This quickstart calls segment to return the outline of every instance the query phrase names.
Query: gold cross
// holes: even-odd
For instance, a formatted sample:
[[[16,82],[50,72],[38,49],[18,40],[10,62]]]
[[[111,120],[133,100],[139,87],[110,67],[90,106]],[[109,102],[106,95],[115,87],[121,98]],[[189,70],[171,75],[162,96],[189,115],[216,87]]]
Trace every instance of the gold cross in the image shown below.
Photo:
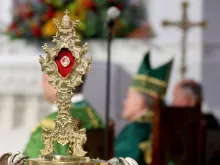
[[[192,22],[190,21],[187,13],[189,5],[187,2],[183,2],[182,5],[182,19],[179,21],[175,21],[177,22],[165,20],[162,23],[162,25],[166,27],[167,26],[174,26],[180,28],[182,31],[181,48],[181,66],[180,71],[181,75],[181,79],[183,79],[185,78],[186,68],[186,49],[187,49],[186,45],[187,41],[186,42],[188,31],[191,29],[189,28],[198,27],[206,28],[207,27],[207,23],[206,21],[198,22]]]
[[[64,13],[67,15],[69,14],[69,11],[66,9]]]

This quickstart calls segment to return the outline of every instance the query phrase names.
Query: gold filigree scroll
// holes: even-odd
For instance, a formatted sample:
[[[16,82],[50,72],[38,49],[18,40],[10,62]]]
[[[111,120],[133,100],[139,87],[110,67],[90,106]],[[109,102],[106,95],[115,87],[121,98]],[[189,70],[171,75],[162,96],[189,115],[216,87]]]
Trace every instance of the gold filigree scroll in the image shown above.
[[[73,22],[68,15],[68,11],[66,10],[61,22],[61,24],[58,20],[54,19],[54,25],[57,29],[56,37],[54,35],[52,42],[55,43],[55,46],[49,48],[46,43],[43,47],[43,49],[46,54],[45,60],[41,55],[39,61],[43,72],[49,76],[48,80],[49,84],[53,86],[57,91],[57,99],[56,103],[58,107],[58,114],[55,120],[55,127],[53,130],[49,130],[43,127],[42,136],[42,140],[46,147],[40,151],[43,155],[47,155],[51,154],[54,150],[53,143],[56,141],[62,145],[69,144],[69,155],[74,156],[83,156],[87,153],[83,149],[83,145],[86,141],[86,129],[79,129],[76,123],[72,117],[70,113],[70,109],[72,105],[71,99],[74,93],[75,88],[82,83],[82,76],[89,72],[92,59],[91,58],[86,58],[85,55],[88,51],[89,47],[88,47],[87,43],[80,47],[81,42],[76,34],[75,27],[81,24],[78,20]],[[65,77],[60,74],[56,60],[63,49],[66,49],[71,52],[71,53],[74,58],[74,63],[69,74]],[[70,61],[65,55],[61,60],[61,64],[65,67],[69,65]]]

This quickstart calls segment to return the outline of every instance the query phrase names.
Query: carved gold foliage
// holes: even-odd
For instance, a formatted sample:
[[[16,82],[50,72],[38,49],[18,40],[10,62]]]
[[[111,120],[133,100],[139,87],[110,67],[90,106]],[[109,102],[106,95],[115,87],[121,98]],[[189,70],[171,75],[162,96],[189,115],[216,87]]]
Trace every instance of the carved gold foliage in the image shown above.
[[[66,11],[61,23],[57,19],[53,19],[54,25],[57,29],[56,37],[54,35],[52,42],[55,43],[55,47],[50,47],[46,44],[44,44],[43,49],[47,56],[44,59],[41,55],[39,61],[40,62],[42,71],[49,76],[48,81],[57,91],[57,99],[56,103],[59,109],[57,117],[55,121],[55,130],[49,130],[43,127],[42,136],[42,140],[45,144],[45,148],[41,150],[41,154],[48,155],[53,152],[53,142],[56,141],[62,145],[69,144],[69,154],[72,156],[83,156],[87,153],[83,149],[83,145],[86,141],[86,133],[85,129],[79,129],[76,123],[73,119],[70,113],[70,109],[72,105],[71,99],[74,93],[75,88],[82,83],[82,76],[86,74],[90,71],[92,58],[86,58],[85,55],[88,51],[89,48],[87,43],[80,47],[81,42],[76,34],[75,27],[80,26],[80,21],[72,21],[68,15],[68,11]],[[59,53],[63,48],[67,48],[71,52],[75,59],[75,62],[70,73],[64,79],[60,74],[57,66],[55,61]]]

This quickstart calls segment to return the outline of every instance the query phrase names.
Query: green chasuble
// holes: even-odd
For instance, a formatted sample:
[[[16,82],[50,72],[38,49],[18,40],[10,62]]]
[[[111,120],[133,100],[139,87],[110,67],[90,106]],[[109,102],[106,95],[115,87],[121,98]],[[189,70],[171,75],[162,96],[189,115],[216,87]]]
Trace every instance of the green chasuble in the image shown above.
[[[139,165],[151,164],[152,154],[152,136],[151,131],[153,116],[153,111],[149,110],[143,115],[134,122],[128,125],[124,128],[116,139],[115,144],[115,157],[130,157],[136,160]],[[165,64],[155,69],[152,68],[150,62],[150,51],[144,57],[140,66],[138,72],[134,78],[131,87],[135,89],[139,94],[145,94],[154,98],[159,95],[161,99],[165,96],[169,78],[172,64],[173,60],[172,60]],[[148,108],[150,107],[145,107]]]
[[[116,139],[115,144],[114,153],[115,151],[115,157],[130,157],[137,161],[138,164],[141,165],[145,165],[145,160],[144,156],[145,156],[143,151],[139,148],[140,143],[149,139],[151,131],[151,123],[133,122],[133,123],[126,125],[122,131],[120,133]]]
[[[80,124],[81,128],[86,128],[86,130],[100,129],[104,129],[104,125],[99,116],[92,108],[87,101],[80,101],[82,102],[73,103],[73,106],[70,111],[74,119],[80,120]],[[25,149],[24,154],[28,155],[31,158],[36,158],[41,154],[40,150],[44,148],[44,145],[41,139],[42,129],[42,127],[50,129],[53,129],[55,126],[54,120],[55,120],[57,113],[58,112],[55,112],[48,115],[48,116],[41,120],[39,125],[34,129],[32,133],[28,143]],[[64,147],[57,143],[54,143],[54,149],[56,154],[63,155],[68,155],[68,144]]]

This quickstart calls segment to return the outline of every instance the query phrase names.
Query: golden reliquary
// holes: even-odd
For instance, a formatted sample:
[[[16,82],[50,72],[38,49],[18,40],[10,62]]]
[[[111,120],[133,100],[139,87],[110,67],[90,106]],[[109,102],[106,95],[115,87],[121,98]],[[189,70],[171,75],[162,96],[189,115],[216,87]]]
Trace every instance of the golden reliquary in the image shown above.
[[[109,165],[107,164],[116,165],[137,165],[136,161],[130,158],[113,158],[107,161],[86,157],[87,152],[83,150],[83,146],[86,142],[87,138],[85,129],[79,129],[76,120],[75,122],[70,113],[70,109],[72,106],[71,99],[74,94],[74,89],[82,83],[82,76],[87,74],[91,68],[92,57],[86,59],[85,55],[88,51],[89,48],[87,43],[80,47],[81,42],[79,38],[76,34],[75,28],[80,25],[80,21],[72,21],[69,16],[67,9],[60,23],[57,19],[53,19],[54,25],[57,29],[56,36],[54,36],[52,41],[56,45],[53,47],[48,47],[46,43],[43,47],[43,49],[47,56],[44,59],[41,55],[39,61],[43,72],[49,76],[48,81],[53,87],[57,89],[57,101],[56,103],[59,110],[55,122],[55,128],[51,130],[44,128],[43,129],[41,138],[45,146],[41,151],[41,155],[35,159],[31,159],[19,152],[18,152],[13,155],[10,153],[3,154],[0,158],[0,165],[23,165],[25,162],[28,165],[70,165],[74,164],[89,165]],[[53,143],[57,142],[61,145],[68,145],[69,149],[69,156],[59,155],[55,155]]]

